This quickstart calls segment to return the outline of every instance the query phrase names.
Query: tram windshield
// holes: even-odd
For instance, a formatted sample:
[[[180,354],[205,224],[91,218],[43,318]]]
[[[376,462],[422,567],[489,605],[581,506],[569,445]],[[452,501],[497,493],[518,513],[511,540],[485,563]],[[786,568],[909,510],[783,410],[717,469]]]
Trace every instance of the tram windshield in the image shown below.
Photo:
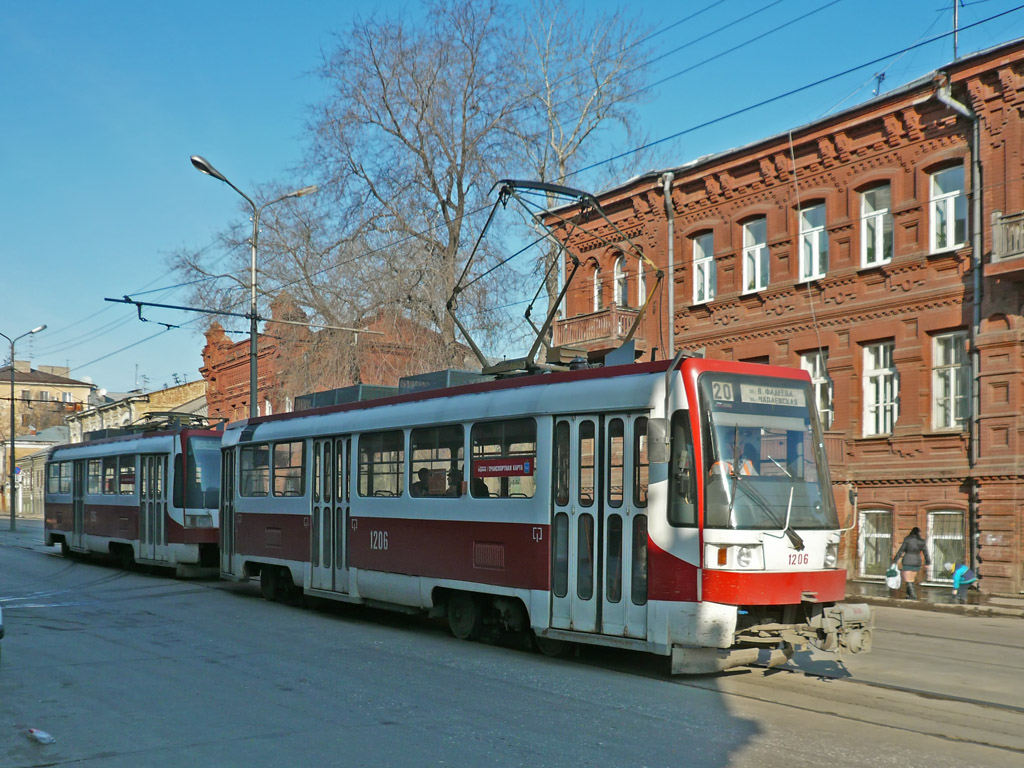
[[[199,437],[191,436],[186,441],[186,465],[183,477],[184,482],[174,482],[174,507],[193,510],[217,509],[219,497],[220,457],[220,439],[213,437]],[[180,471],[181,456],[176,458],[176,469]],[[184,503],[182,503],[182,486],[184,486]]]
[[[829,481],[819,425],[815,415],[810,385],[801,381],[708,372],[699,379],[704,470],[706,481],[704,527],[743,529],[827,529],[839,527]]]

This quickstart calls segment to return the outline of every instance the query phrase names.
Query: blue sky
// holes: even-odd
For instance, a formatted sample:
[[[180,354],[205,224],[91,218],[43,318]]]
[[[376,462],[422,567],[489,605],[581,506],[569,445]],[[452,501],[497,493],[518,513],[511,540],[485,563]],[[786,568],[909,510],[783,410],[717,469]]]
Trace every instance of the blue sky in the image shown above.
[[[302,156],[306,108],[324,95],[314,72],[335,31],[343,31],[355,12],[416,6],[411,3],[354,4],[313,0],[286,3],[263,0],[180,0],[162,4],[123,0],[0,0],[0,155],[2,187],[0,202],[0,331],[13,337],[45,322],[47,331],[19,342],[16,357],[38,364],[70,365],[72,378],[89,378],[109,391],[125,391],[139,384],[151,389],[198,377],[203,339],[198,332],[139,322],[132,307],[103,302],[125,294],[165,303],[185,303],[185,290],[141,293],[175,284],[165,258],[178,248],[210,246],[217,231],[248,218],[233,190],[193,170],[188,156],[201,153],[244,191],[277,180],[299,186],[308,182],[290,173]],[[663,139],[710,119],[902,49],[952,29],[952,0],[696,0],[688,2],[631,5],[655,34],[646,45],[653,83],[642,108],[642,127],[649,139]],[[885,71],[883,90],[895,88],[953,59],[953,39],[947,38],[659,146],[659,166],[675,165],[801,125],[871,97],[878,72]],[[960,55],[1024,36],[1024,8],[959,34]],[[963,0],[959,24],[966,26],[1024,4],[1014,0]],[[162,322],[183,323],[195,316],[154,310],[145,314]],[[610,157],[627,148],[612,138],[597,156]],[[789,25],[741,47],[737,45],[791,21]],[[651,170],[650,163],[631,169],[621,179]]]

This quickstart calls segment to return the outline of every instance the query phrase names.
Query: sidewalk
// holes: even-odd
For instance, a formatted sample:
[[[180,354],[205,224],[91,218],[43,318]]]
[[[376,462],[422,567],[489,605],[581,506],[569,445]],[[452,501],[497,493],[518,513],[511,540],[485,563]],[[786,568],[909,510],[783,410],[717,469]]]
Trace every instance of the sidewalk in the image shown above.
[[[847,586],[847,602],[863,602],[873,605],[881,605],[914,610],[922,610],[954,614],[980,616],[996,616],[1024,618],[1024,595],[985,595],[973,590],[968,593],[968,603],[964,605],[956,604],[953,600],[950,587],[917,585],[918,600],[910,600],[905,597],[905,588],[891,590],[883,583],[850,580]]]

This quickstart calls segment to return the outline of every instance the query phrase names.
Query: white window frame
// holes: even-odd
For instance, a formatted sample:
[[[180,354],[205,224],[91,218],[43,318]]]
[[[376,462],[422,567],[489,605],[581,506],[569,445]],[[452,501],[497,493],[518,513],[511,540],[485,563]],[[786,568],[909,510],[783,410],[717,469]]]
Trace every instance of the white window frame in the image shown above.
[[[964,169],[962,164],[945,168],[929,175],[930,207],[929,247],[932,254],[964,246],[968,236],[967,227],[967,201],[965,192]],[[960,177],[959,188],[945,192],[939,191],[939,178],[945,178],[957,172]],[[961,239],[957,239],[958,221],[963,221]]]
[[[647,298],[646,283],[646,278],[643,259],[638,263],[637,278],[637,307],[643,307]]]
[[[743,293],[751,293],[765,290],[770,282],[770,269],[769,254],[767,244],[767,224],[766,217],[759,217],[743,224]],[[759,233],[755,233],[754,228],[760,225],[764,229],[762,241],[757,239]]]
[[[601,310],[601,274],[599,268],[595,267],[593,273],[593,289],[592,312],[596,313]]]
[[[863,394],[864,398],[863,425],[862,435],[867,437],[891,434],[898,420],[899,410],[899,377],[893,361],[894,342],[880,342],[866,345],[863,349]]]
[[[713,253],[714,247],[713,233],[709,232],[692,237],[693,269],[693,304],[699,304],[706,303],[714,300],[716,291],[716,273]]]
[[[893,218],[891,211],[891,184],[885,183],[860,192],[861,224],[860,230],[861,242],[861,267],[872,267],[891,262],[894,246]],[[885,207],[872,204],[870,208],[868,196],[884,189],[890,200]]]
[[[798,211],[799,231],[799,240],[800,282],[804,282],[824,278],[828,270],[828,256],[829,256],[826,208],[824,202],[802,208]]]
[[[613,266],[613,302],[618,307],[628,307],[628,276],[626,272],[626,261],[624,255],[620,255],[616,259]]]
[[[881,580],[894,553],[893,542],[893,511],[884,509],[869,509],[859,509],[858,532],[858,573],[859,577]],[[868,561],[868,553],[876,553],[881,556],[872,562]],[[874,545],[871,540],[876,539],[886,540],[882,545]],[[873,519],[879,521],[872,524]]]
[[[932,399],[932,425],[934,430],[956,430],[961,431],[966,428],[969,414],[970,370],[967,348],[968,336],[967,331],[957,331],[933,336]]]
[[[823,349],[800,354],[800,365],[803,370],[807,371],[811,378],[812,388],[819,417],[822,428],[828,430],[831,426],[834,419],[832,382],[827,371],[828,350]]]
[[[929,568],[928,580],[938,582],[952,582],[952,574],[945,572],[945,561],[962,563],[967,552],[967,543],[964,532],[965,514],[962,510],[937,510],[928,512],[928,526],[927,543],[931,564]],[[959,546],[949,547],[945,542],[960,542]],[[953,518],[951,527],[948,521]]]

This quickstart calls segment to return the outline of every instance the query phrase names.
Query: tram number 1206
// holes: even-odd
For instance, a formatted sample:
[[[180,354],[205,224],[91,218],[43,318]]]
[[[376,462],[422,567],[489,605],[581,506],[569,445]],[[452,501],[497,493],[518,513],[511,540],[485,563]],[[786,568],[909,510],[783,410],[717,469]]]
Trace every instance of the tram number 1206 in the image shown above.
[[[388,535],[387,531],[375,530],[370,530],[370,546],[371,550],[377,550],[382,551],[388,549]]]

